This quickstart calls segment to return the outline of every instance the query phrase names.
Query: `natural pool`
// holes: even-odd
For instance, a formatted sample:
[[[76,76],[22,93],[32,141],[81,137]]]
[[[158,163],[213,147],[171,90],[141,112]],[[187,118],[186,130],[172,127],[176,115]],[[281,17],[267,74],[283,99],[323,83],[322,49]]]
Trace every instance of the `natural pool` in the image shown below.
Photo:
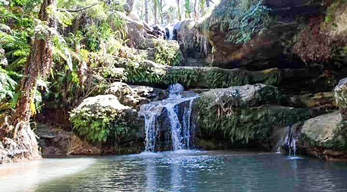
[[[95,158],[86,157],[61,159],[45,159],[40,161],[0,166],[0,191],[190,191],[264,191],[269,192],[274,191],[330,191],[334,192],[347,190],[347,163],[341,162],[325,162],[307,157],[300,160],[289,160],[281,154],[259,153],[216,151],[182,151],[180,152],[144,153],[137,155],[114,156]]]

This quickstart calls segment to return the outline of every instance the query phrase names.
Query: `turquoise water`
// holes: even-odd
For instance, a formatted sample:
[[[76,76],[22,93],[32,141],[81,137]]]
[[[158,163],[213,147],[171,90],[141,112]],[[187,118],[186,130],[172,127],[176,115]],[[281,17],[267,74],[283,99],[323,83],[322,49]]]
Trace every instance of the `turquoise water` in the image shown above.
[[[300,160],[289,160],[284,156],[280,154],[214,151],[210,152],[188,151],[178,152],[148,153],[137,155],[113,156],[97,158],[64,159],[55,165],[64,164],[71,173],[54,177],[28,185],[27,191],[149,191],[243,191],[247,192],[258,191],[270,192],[303,191],[329,191],[334,192],[343,191],[347,191],[347,164],[342,162],[324,162],[319,160],[306,157]],[[48,170],[40,172],[42,174],[48,174]],[[51,169],[61,169],[54,166]],[[13,190],[17,187],[13,185],[11,189]],[[2,177],[0,181],[0,186],[2,186]],[[40,167],[43,169],[50,169],[46,167]],[[47,175],[41,175],[42,179]],[[79,170],[71,170],[74,168]],[[60,170],[63,174],[64,170]]]

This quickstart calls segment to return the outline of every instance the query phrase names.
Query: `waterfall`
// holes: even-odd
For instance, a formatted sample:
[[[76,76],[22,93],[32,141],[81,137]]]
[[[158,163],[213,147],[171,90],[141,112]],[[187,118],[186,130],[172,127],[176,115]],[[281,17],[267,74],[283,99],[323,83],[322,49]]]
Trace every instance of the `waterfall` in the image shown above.
[[[297,159],[301,159],[301,158],[297,156],[297,150],[296,137],[297,137],[295,133],[296,132],[293,128],[292,126],[288,126],[287,129],[284,142],[284,145],[287,147],[289,156],[288,155],[288,159],[296,160]]]
[[[160,147],[157,141],[159,139],[159,132],[164,131],[168,126],[163,126],[163,122],[165,118],[169,121],[171,140],[172,145],[171,147],[174,151],[178,150],[189,149],[191,145],[192,130],[194,126],[191,119],[192,113],[193,102],[198,96],[195,92],[184,91],[183,85],[177,84],[173,85],[169,86],[169,97],[161,101],[157,101],[146,104],[141,106],[140,110],[139,115],[144,117],[145,123],[145,150],[148,152],[153,152],[159,147]]]

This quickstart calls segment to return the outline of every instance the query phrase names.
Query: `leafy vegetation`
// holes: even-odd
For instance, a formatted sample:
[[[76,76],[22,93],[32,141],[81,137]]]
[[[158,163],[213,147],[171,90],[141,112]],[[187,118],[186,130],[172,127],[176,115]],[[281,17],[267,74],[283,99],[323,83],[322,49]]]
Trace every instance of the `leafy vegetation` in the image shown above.
[[[76,109],[71,112],[70,116],[70,120],[73,124],[73,129],[81,136],[92,142],[103,143],[108,141],[113,142],[117,142],[124,138],[130,134],[132,121],[126,120],[127,114],[118,110],[106,107],[100,107],[95,110],[93,110],[87,107],[80,109]]]
[[[174,66],[179,64],[181,60],[181,54],[180,49],[178,44],[174,43],[175,44],[169,43],[167,42],[169,41],[158,40],[154,40],[155,52],[155,59],[154,61],[159,64]]]

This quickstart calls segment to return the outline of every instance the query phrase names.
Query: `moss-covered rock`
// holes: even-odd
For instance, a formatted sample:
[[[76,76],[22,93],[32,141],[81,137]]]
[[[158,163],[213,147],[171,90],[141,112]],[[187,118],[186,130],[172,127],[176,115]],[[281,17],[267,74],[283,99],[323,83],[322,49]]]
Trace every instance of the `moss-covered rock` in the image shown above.
[[[308,26],[307,22],[309,15],[313,15],[324,14],[325,6],[318,0],[311,0],[297,1],[285,0],[278,2],[271,0],[222,0],[220,4],[214,9],[210,17],[198,25],[198,27],[201,33],[205,35],[208,39],[213,48],[209,61],[214,66],[226,68],[246,67],[247,69],[258,70],[283,65],[287,66],[294,65],[298,66],[303,64],[299,59],[295,59],[291,53],[296,40],[295,36],[299,33],[301,28]],[[302,52],[312,48],[308,42],[306,49],[304,46]],[[316,52],[321,51],[319,45]],[[310,38],[317,34],[311,34]],[[308,38],[306,42],[311,41]]]
[[[327,114],[316,117],[305,121],[301,129],[301,139],[302,145],[311,146],[311,147],[315,146],[315,147],[319,146],[324,147],[333,147],[334,145],[334,140],[336,140],[338,136],[337,134],[338,132],[338,126],[341,120],[341,117],[338,112],[334,112],[334,113]]]
[[[315,117],[297,125],[296,132],[297,130],[297,144],[298,152],[320,158],[325,160],[332,161],[338,160],[339,161],[347,159],[347,153],[345,152],[347,144],[346,135],[341,128],[341,116],[338,111],[335,112]]]
[[[70,117],[70,121],[72,122],[74,131],[80,136],[85,138],[89,141],[98,143],[113,142],[119,142],[120,140],[128,137],[132,134],[136,133],[135,127],[136,123],[136,111],[127,106],[122,105],[118,100],[116,96],[112,95],[99,95],[99,96],[87,98],[75,109],[71,112]]]
[[[303,69],[281,69],[275,68],[259,71],[250,71],[242,69],[226,69],[215,67],[195,67],[179,66],[169,67],[162,65],[150,65],[138,64],[140,65],[128,66],[125,70],[126,76],[125,81],[132,84],[168,85],[176,83],[180,83],[186,87],[203,88],[226,88],[232,86],[239,86],[249,84],[261,83],[271,85],[278,85],[284,82],[288,82],[285,86],[289,85],[294,82],[300,82],[304,79],[315,78],[317,73]]]
[[[279,101],[281,97],[276,87],[259,84],[257,85],[249,85],[237,87],[232,87],[225,89],[215,89],[201,94],[201,95],[194,104],[197,112],[197,119],[201,131],[208,135],[211,133],[222,133],[225,138],[229,138],[234,144],[241,143],[246,144],[252,141],[263,141],[268,142],[273,129],[298,122],[310,118],[310,113],[309,109],[301,109],[288,107],[278,106]]]

